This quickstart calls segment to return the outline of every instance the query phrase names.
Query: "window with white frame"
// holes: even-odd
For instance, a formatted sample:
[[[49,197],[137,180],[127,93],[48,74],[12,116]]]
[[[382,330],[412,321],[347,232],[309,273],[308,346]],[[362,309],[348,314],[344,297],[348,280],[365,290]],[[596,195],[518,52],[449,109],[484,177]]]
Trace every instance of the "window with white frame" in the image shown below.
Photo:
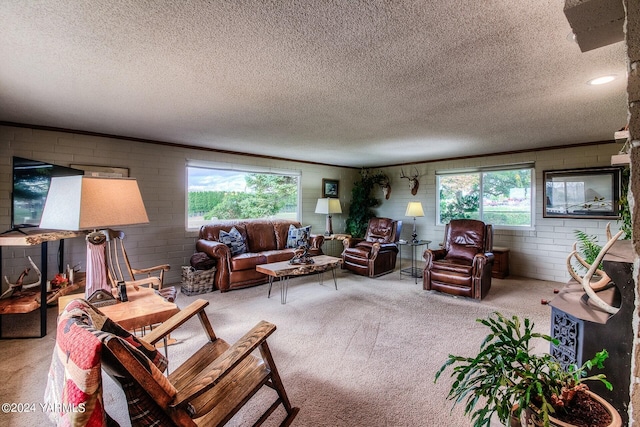
[[[300,171],[293,171],[223,164],[212,164],[191,161],[187,165],[187,229],[197,229],[202,225],[217,219],[279,218],[299,220]]]
[[[529,228],[534,226],[534,163],[528,163],[522,164],[449,171],[436,171],[438,195],[437,206],[437,212],[438,224],[446,224],[452,219],[478,219],[491,224],[499,228]]]

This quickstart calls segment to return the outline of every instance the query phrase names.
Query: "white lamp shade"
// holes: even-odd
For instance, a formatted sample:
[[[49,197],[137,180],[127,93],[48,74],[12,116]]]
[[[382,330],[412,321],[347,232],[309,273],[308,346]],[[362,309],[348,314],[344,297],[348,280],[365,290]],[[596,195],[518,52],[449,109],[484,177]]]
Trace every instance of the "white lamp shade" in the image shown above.
[[[412,217],[423,217],[424,213],[423,208],[421,202],[409,202],[407,208],[405,215],[405,216]]]
[[[342,213],[341,207],[339,199],[331,198],[320,198],[317,202],[315,213],[321,214],[325,214]]]
[[[136,180],[127,178],[110,178],[79,176],[53,177],[50,186],[40,224],[40,228],[46,229],[69,230],[90,230],[117,226],[149,223],[148,218]]]

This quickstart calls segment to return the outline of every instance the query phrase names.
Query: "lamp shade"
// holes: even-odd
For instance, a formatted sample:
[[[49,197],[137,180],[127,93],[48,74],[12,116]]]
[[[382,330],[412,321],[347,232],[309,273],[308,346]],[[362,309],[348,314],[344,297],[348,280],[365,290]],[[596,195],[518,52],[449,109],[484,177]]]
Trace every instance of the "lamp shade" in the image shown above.
[[[67,177],[52,177],[39,228],[47,229],[70,230],[90,230],[117,226],[149,223],[148,218],[136,180],[128,178],[111,178],[80,176],[71,176]]]
[[[407,208],[405,215],[405,216],[412,217],[423,217],[424,213],[423,208],[421,202],[409,202]]]
[[[331,198],[320,198],[317,202],[315,213],[321,214],[325,214],[342,213],[341,207],[339,199]]]

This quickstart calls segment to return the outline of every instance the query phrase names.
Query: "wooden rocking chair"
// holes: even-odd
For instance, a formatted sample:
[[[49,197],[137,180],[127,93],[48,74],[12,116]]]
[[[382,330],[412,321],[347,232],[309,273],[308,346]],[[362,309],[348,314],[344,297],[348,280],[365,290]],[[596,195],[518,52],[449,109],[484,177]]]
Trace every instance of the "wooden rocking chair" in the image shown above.
[[[216,336],[204,310],[208,302],[200,298],[140,339],[153,345],[191,318],[197,315],[210,340],[180,366],[176,368],[166,377],[150,372],[148,359],[142,363],[123,339],[113,335],[103,340],[102,368],[121,385],[131,381],[144,392],[134,394],[137,402],[147,402],[143,416],[131,420],[133,425],[145,425],[150,419],[161,425],[190,426],[223,426],[265,385],[275,390],[277,397],[254,425],[261,425],[281,403],[287,415],[281,425],[288,426],[300,410],[291,406],[273,359],[266,340],[276,329],[275,325],[265,321],[261,321],[232,346]],[[252,354],[258,348],[261,356]]]
[[[164,273],[170,269],[169,265],[165,264],[147,268],[132,268],[127,255],[123,241],[125,236],[124,232],[115,230],[108,229],[103,231],[106,236],[106,252],[107,274],[111,287],[116,287],[118,282],[124,281],[128,284],[150,286],[158,290],[162,288],[164,279]],[[147,275],[143,278],[137,278],[136,275],[143,275]]]

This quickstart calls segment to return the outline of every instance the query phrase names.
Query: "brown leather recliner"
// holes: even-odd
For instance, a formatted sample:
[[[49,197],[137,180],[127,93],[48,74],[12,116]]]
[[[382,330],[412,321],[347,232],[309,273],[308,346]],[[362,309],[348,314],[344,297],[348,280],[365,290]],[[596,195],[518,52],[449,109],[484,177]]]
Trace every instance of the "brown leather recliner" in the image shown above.
[[[350,270],[358,274],[370,277],[375,277],[392,272],[395,268],[398,251],[397,243],[400,235],[402,225],[402,221],[385,218],[372,218],[369,222],[367,230],[364,238],[350,238],[343,240],[344,248],[342,255],[343,263],[341,268]]]
[[[494,257],[492,252],[493,240],[493,232],[492,225],[476,220],[462,219],[464,220],[451,220],[445,229],[443,248],[438,250],[426,250],[423,255],[426,262],[423,277],[423,286],[425,290],[434,290],[455,295],[469,297],[480,300],[487,295],[491,286],[491,273]]]

